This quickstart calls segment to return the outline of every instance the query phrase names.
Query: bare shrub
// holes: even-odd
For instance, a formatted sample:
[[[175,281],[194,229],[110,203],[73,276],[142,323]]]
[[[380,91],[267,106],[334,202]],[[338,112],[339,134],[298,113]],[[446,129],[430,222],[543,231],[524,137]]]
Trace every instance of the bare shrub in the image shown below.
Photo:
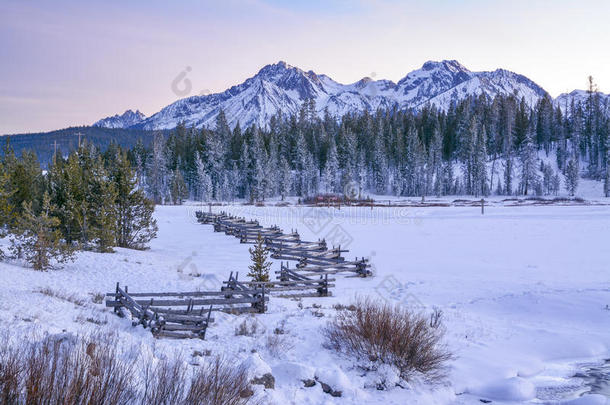
[[[252,392],[248,378],[247,370],[241,367],[236,367],[224,358],[220,357],[216,357],[214,361],[208,363],[195,373],[193,377],[184,402],[186,404],[193,405],[197,404],[216,405],[239,405],[253,403],[252,396]]]
[[[266,337],[265,347],[270,354],[274,357],[278,358],[282,356],[286,352],[294,348],[294,344],[290,338],[286,335],[282,334],[273,334]]]
[[[146,404],[181,404],[238,405],[254,403],[246,369],[236,367],[225,359],[217,358],[191,374],[185,363],[178,359],[161,361],[152,367],[149,362],[142,369],[142,379],[136,378],[138,362],[121,360],[120,355],[116,348],[119,343],[115,335],[86,337],[49,336],[37,342],[15,340],[16,344],[11,344],[8,335],[0,335],[0,404],[22,405],[39,405],[58,404],[67,405],[98,404],[111,405],[139,403]]]
[[[274,334],[278,335],[282,335],[286,333],[285,328],[286,320],[284,319],[285,320],[281,320],[279,324],[275,328],[273,332]]]
[[[90,294],[92,298],[92,302],[96,304],[99,304],[103,303],[105,296],[105,294],[98,292],[96,293],[90,293]]]
[[[143,402],[150,404],[169,405],[182,403],[184,395],[184,383],[186,375],[186,369],[183,363],[180,359],[165,359],[160,361],[154,366],[149,362],[145,363],[143,372],[144,378],[144,385]]]
[[[348,306],[343,305],[343,304],[338,303],[334,305],[333,308],[338,311],[343,310],[348,310],[353,311],[356,309],[355,305],[352,304]]]
[[[27,344],[24,348],[3,347],[1,365],[3,403],[18,404],[58,404],[75,405],[84,403],[125,404],[136,398],[136,392],[131,385],[132,369],[130,365],[117,360],[116,341],[113,337],[96,337],[82,340],[47,337],[40,342]]]
[[[435,308],[430,316],[430,321],[429,326],[436,329],[442,325],[442,321],[443,311],[437,308]]]
[[[72,303],[78,306],[85,306],[85,300],[77,296],[72,294],[72,295],[65,293],[61,291],[54,290],[49,287],[45,287],[37,291],[38,293],[65,301]]]
[[[328,324],[324,331],[329,347],[361,359],[393,365],[400,370],[402,378],[406,380],[415,372],[422,374],[432,381],[444,377],[446,369],[445,364],[453,357],[442,343],[444,329],[439,323],[436,328],[431,327],[426,316],[398,306],[393,306],[368,299],[356,301],[354,311],[339,311],[335,319]]]
[[[253,336],[260,332],[262,328],[260,326],[257,320],[253,317],[250,317],[243,320],[235,329],[235,336]]]
[[[23,355],[22,351],[9,345],[7,336],[3,336],[3,339],[0,340],[0,403],[5,404],[16,404],[19,398],[20,380],[22,369],[21,359]]]

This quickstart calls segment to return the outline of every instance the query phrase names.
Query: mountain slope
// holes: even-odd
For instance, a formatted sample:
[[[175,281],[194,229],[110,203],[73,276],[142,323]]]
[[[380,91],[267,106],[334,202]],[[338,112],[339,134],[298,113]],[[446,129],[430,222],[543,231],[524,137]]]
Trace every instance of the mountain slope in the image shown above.
[[[541,87],[524,76],[501,69],[491,72],[472,72],[455,60],[447,60],[439,62],[428,61],[419,69],[409,73],[397,83],[387,80],[376,80],[366,77],[352,84],[341,84],[327,76],[310,71],[306,72],[282,62],[265,66],[257,74],[243,82],[221,93],[186,98],[174,102],[148,118],[130,121],[129,117],[117,116],[98,121],[99,126],[132,127],[150,130],[175,128],[182,121],[186,126],[213,127],[216,116],[221,109],[225,112],[230,125],[234,126],[239,122],[242,128],[254,124],[265,127],[271,117],[280,111],[284,114],[297,114],[304,101],[313,98],[319,117],[327,111],[333,116],[338,117],[351,112],[372,111],[383,108],[419,109],[428,104],[435,104],[438,108],[445,109],[453,102],[472,95],[484,94],[491,97],[501,94],[516,94],[519,98],[524,97],[528,103],[533,104],[547,93]]]

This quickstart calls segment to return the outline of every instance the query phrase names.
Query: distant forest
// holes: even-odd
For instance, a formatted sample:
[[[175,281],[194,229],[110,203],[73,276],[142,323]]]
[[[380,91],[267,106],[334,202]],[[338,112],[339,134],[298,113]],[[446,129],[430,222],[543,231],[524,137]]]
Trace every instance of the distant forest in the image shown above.
[[[608,111],[592,84],[585,101],[557,107],[549,97],[543,98],[533,107],[513,96],[498,96],[492,100],[484,96],[474,96],[452,104],[446,112],[429,105],[418,111],[395,109],[349,114],[338,119],[327,114],[319,119],[312,101],[305,101],[298,115],[272,117],[267,128],[230,128],[222,110],[217,116],[215,129],[188,128],[181,124],[172,131],[156,132],[94,128],[67,129],[42,136],[32,134],[10,137],[13,149],[30,148],[36,151],[44,163],[51,160],[56,139],[63,154],[64,147],[75,148],[78,142],[75,132],[81,131],[89,143],[111,155],[126,148],[140,188],[157,204],[176,204],[188,198],[201,201],[244,199],[258,202],[270,197],[309,196],[319,193],[350,193],[352,198],[369,194],[405,196],[441,195],[555,195],[563,191],[573,196],[577,191],[580,177],[603,181],[606,197],[610,193],[609,146],[610,121]]]
[[[68,156],[73,151],[78,150],[79,136],[81,141],[86,139],[91,144],[102,150],[106,150],[112,142],[128,149],[135,147],[137,141],[141,140],[144,145],[150,146],[156,132],[130,129],[116,129],[86,126],[68,128],[49,132],[20,134],[0,136],[0,156],[4,153],[7,141],[18,156],[25,151],[34,151],[37,155],[41,165],[46,168],[51,162],[55,151],[64,156]],[[165,135],[170,131],[163,131]]]
[[[251,127],[244,130],[238,126],[231,130],[223,113],[218,114],[215,130],[178,127],[167,137],[156,136],[150,148],[140,143],[129,152],[141,185],[156,203],[178,203],[185,198],[207,201],[240,198],[258,202],[269,197],[308,196],[318,193],[343,193],[348,190],[352,197],[368,194],[406,196],[441,195],[555,195],[562,191],[574,196],[581,177],[605,182],[605,195],[609,193],[610,181],[608,135],[610,131],[608,108],[595,91],[591,90],[585,102],[560,107],[554,106],[550,98],[543,98],[533,107],[513,96],[473,97],[451,105],[446,112],[430,106],[417,111],[380,110],[374,113],[348,114],[337,120],[327,114],[320,120],[312,102],[305,102],[297,116],[274,116],[266,129]]]

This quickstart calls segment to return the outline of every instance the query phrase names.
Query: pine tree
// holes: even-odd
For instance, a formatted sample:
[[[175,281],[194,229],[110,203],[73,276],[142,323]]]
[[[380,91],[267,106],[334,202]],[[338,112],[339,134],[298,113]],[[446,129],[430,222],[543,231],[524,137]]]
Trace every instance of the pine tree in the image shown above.
[[[373,158],[371,166],[371,170],[369,178],[373,181],[372,188],[374,189],[375,193],[383,195],[387,192],[387,179],[388,181],[387,168],[386,155],[381,134],[377,134],[374,141]]]
[[[283,156],[280,161],[278,181],[279,182],[278,187],[282,202],[289,194],[291,189],[292,183],[292,173],[289,165],[286,159]]]
[[[555,173],[552,180],[552,191],[553,195],[557,195],[560,189],[560,180],[559,173]]]
[[[444,175],[443,165],[442,160],[442,140],[439,129],[435,128],[429,153],[429,158],[430,170],[434,176],[434,194],[439,197],[443,194],[443,190],[445,182]]]
[[[184,199],[188,198],[188,190],[181,172],[180,170],[176,168],[173,173],[171,181],[170,192],[171,197],[173,204],[178,205],[182,205]]]
[[[154,209],[154,204],[151,200],[147,199],[141,190],[137,189],[137,180],[132,170],[125,154],[120,154],[117,158],[117,163],[112,173],[112,179],[115,185],[117,196],[115,204],[117,217],[116,236],[117,246],[121,247],[137,249],[144,249],[146,244],[155,237],[158,230],[156,221],[153,217]]]
[[[334,193],[339,191],[339,181],[340,177],[339,168],[339,164],[337,154],[337,150],[334,139],[331,137],[329,142],[328,151],[328,155],[326,161],[322,178],[322,182],[324,186],[327,193]]]
[[[11,188],[9,170],[10,170],[4,162],[0,162],[0,236],[1,238],[4,231],[13,224],[16,219],[15,207],[12,205],[11,198],[15,191]]]
[[[542,182],[543,192],[546,194],[551,194],[552,192],[554,172],[550,164],[546,164],[542,163],[543,183]]]
[[[566,169],[565,187],[571,196],[574,196],[578,187],[579,177],[579,171],[578,162],[571,158],[568,162]]]
[[[86,199],[90,202],[88,205],[89,209],[87,213],[90,236],[94,242],[98,251],[105,253],[113,252],[112,247],[116,245],[116,227],[117,223],[116,200],[118,196],[115,185],[111,180],[109,174],[104,167],[101,158],[98,156],[93,163],[88,183]]]
[[[513,166],[513,161],[511,157],[508,157],[505,162],[504,165],[504,180],[505,184],[504,191],[505,195],[512,195],[513,190],[512,186]]]
[[[610,135],[609,133],[606,137],[606,149],[605,166],[604,187],[604,193],[605,197],[610,197]]]
[[[59,263],[63,263],[73,258],[73,251],[71,247],[63,242],[61,238],[61,233],[58,227],[60,222],[59,219],[50,215],[54,207],[51,205],[49,195],[45,193],[43,197],[42,210],[38,215],[33,211],[31,202],[23,202],[23,214],[18,219],[14,235],[11,241],[11,250],[16,257],[24,258],[34,269],[44,271],[53,267],[53,262]]]
[[[529,191],[535,190],[538,180],[536,165],[536,151],[530,135],[531,134],[528,130],[526,137],[521,146],[521,153],[520,157],[521,163],[521,193],[527,196]]]
[[[167,185],[168,176],[165,141],[160,133],[154,136],[152,152],[147,164],[146,179],[148,195],[153,199],[154,203],[159,204],[163,204],[168,196],[168,183]]]
[[[203,202],[204,201],[211,201],[213,193],[211,179],[209,175],[206,167],[199,154],[197,154],[196,162],[199,200]]]
[[[269,271],[272,263],[267,260],[268,254],[268,250],[265,245],[264,240],[260,234],[258,234],[256,244],[251,248],[249,250],[251,257],[252,263],[249,267],[250,271],[247,275],[252,278],[252,281],[259,282],[269,282]]]

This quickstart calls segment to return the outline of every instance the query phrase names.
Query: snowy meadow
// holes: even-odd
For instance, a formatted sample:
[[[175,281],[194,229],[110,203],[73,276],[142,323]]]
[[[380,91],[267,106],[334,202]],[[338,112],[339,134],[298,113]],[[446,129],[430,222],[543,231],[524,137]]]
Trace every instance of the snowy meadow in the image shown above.
[[[22,267],[21,263],[0,263],[3,287],[0,291],[0,317],[13,342],[24,338],[39,339],[48,334],[63,336],[115,333],[122,359],[144,358],[151,362],[177,357],[194,369],[203,367],[219,354],[232,364],[247,367],[253,378],[270,372],[275,380],[274,389],[254,384],[254,399],[267,404],[356,404],[369,403],[404,404],[539,403],[605,404],[609,393],[603,382],[605,360],[609,358],[610,326],[608,264],[610,260],[607,235],[610,230],[610,210],[607,205],[517,206],[497,200],[486,207],[484,216],[477,206],[423,207],[352,207],[330,208],[227,205],[210,209],[259,220],[262,226],[277,225],[286,231],[297,228],[303,240],[326,239],[329,245],[341,245],[345,258],[368,257],[375,276],[367,278],[338,276],[331,297],[289,299],[272,296],[266,314],[234,315],[217,312],[204,340],[155,339],[149,331],[117,316],[104,305],[101,294],[113,291],[118,281],[132,292],[218,290],[233,270],[245,275],[250,261],[249,246],[195,221],[195,210],[211,208],[194,205],[158,206],[155,213],[159,228],[158,237],[150,242],[150,250],[140,251],[117,248],[114,254],[78,252],[76,260],[55,271],[41,272]],[[391,367],[375,368],[328,348],[322,330],[337,315],[338,307],[366,297],[426,314],[442,311],[446,346],[453,355],[445,378],[431,383],[419,375],[402,382]],[[339,398],[324,392],[321,383],[306,388],[304,380],[323,381],[342,394]],[[271,272],[279,270],[279,262],[275,260]],[[249,333],[238,333],[245,323]]]

